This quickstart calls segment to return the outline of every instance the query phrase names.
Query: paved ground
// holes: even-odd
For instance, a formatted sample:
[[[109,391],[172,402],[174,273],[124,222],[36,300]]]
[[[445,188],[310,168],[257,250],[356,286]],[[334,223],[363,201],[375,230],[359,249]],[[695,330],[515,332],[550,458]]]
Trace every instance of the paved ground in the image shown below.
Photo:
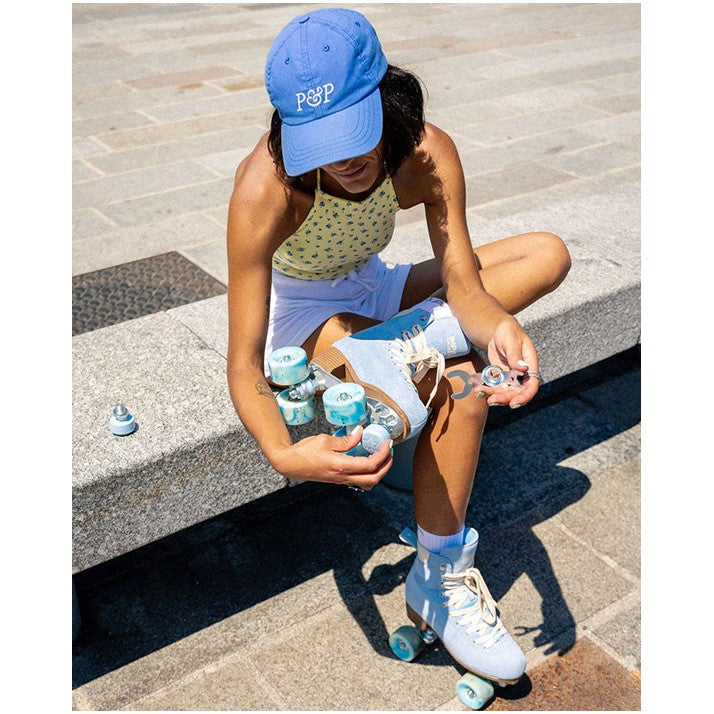
[[[262,79],[264,58],[272,39],[291,17],[315,5],[234,6],[230,5],[76,5],[73,14],[74,179],[73,272],[78,274],[176,250],[225,283],[225,218],[235,167],[267,127],[270,110]],[[448,5],[373,4],[353,7],[366,13],[376,27],[390,61],[416,72],[428,89],[427,118],[453,134],[466,172],[470,223],[506,216],[562,199],[588,196],[639,180],[640,93],[639,5]],[[423,219],[423,212],[414,209],[398,214],[398,228]]]
[[[73,706],[77,709],[462,709],[452,692],[457,670],[439,648],[411,666],[392,659],[385,644],[387,633],[403,622],[403,584],[411,555],[395,538],[411,517],[411,495],[385,487],[365,495],[306,484],[269,496],[80,574],[75,578],[85,623],[74,650]],[[639,387],[638,352],[623,357],[578,374],[517,419],[494,414],[484,447],[469,519],[482,533],[478,564],[528,657],[528,678],[491,705],[496,709],[639,709]],[[265,129],[269,114],[261,67],[272,38],[292,16],[316,5],[77,5],[73,12],[74,180],[73,273],[78,275],[174,251],[225,283],[225,213],[235,165]],[[471,226],[544,206],[563,211],[598,193],[630,195],[639,178],[639,5],[381,5],[356,6],[374,22],[390,60],[417,72],[429,89],[428,118],[451,132],[460,148],[467,184]],[[417,212],[401,212],[397,227],[403,231],[421,220]]]

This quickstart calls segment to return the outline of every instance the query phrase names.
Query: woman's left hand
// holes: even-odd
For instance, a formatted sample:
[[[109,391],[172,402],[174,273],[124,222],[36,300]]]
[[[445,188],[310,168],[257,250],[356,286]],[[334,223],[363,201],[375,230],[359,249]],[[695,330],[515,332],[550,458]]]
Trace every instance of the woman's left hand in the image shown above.
[[[498,365],[506,371],[516,370],[522,373],[538,371],[538,359],[535,348],[531,340],[523,330],[515,318],[511,317],[501,321],[496,327],[492,338],[488,344],[488,354],[490,363]],[[525,376],[522,381],[522,389],[518,390],[508,387],[499,386],[491,389],[484,384],[478,388],[486,394],[489,405],[507,405],[512,408],[516,408],[530,401],[538,391],[540,384],[539,378],[535,376]]]

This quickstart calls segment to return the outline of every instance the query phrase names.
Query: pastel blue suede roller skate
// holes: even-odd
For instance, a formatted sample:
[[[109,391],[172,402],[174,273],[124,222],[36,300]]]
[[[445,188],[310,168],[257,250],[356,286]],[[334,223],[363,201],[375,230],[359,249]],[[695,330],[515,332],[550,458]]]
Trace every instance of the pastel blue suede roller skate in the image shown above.
[[[462,702],[472,709],[481,709],[494,694],[493,682],[502,685],[516,683],[524,673],[526,662],[524,654],[505,628],[498,615],[496,605],[479,571],[473,565],[479,535],[473,528],[466,531],[463,545],[445,549],[438,554],[430,553],[419,543],[414,532],[406,528],[399,538],[417,549],[417,555],[405,582],[407,614],[415,626],[402,626],[390,636],[390,646],[397,657],[407,661],[414,660],[425,646],[439,638],[453,658],[469,671],[457,683],[456,692]]]
[[[270,355],[268,362],[272,382],[290,387],[277,396],[285,421],[289,424],[301,424],[311,420],[315,413],[313,394],[324,389],[323,401],[328,422],[349,429],[358,424],[366,425],[361,446],[368,452],[374,452],[385,439],[403,440],[419,432],[427,420],[428,408],[443,374],[446,359],[468,354],[472,347],[446,302],[437,298],[428,298],[415,306],[401,312],[384,322],[339,340],[330,348],[308,363],[304,351],[296,347],[281,348]],[[415,386],[432,367],[437,370],[435,385],[426,406],[421,400]],[[351,391],[346,388],[346,382],[360,385],[364,394]]]
[[[346,380],[363,385],[367,394],[385,404],[398,414],[403,426],[401,430],[391,429],[392,439],[401,440],[419,432],[427,420],[429,405],[444,371],[446,359],[468,354],[472,347],[446,302],[433,297],[399,313],[386,321],[339,340],[329,349],[315,359],[330,372],[344,373]],[[426,406],[421,400],[415,386],[432,368],[436,369],[436,382]]]

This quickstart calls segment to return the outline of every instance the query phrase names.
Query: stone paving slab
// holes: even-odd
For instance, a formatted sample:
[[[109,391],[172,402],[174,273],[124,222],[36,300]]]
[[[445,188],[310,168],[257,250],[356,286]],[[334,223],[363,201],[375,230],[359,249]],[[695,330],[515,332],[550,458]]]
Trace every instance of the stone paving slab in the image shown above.
[[[195,83],[156,89],[149,91],[135,92],[126,87],[127,94],[122,94],[115,89],[126,85],[115,83],[94,85],[84,88],[77,88],[73,93],[73,115],[78,124],[72,124],[76,132],[88,126],[90,120],[98,120],[115,114],[119,105],[126,113],[130,111],[144,114],[144,110],[153,106],[169,105],[189,97],[194,99],[222,95],[221,89],[212,82]],[[106,127],[103,132],[109,133],[112,127]]]
[[[629,576],[640,578],[640,542],[639,535],[641,531],[640,514],[640,474],[639,459],[635,457],[625,465],[613,465],[602,469],[599,488],[584,495],[578,503],[567,507],[555,516],[556,523],[561,524],[574,536],[588,542],[605,560]],[[562,464],[569,467],[570,461],[566,461]]]
[[[72,220],[73,242],[73,253],[82,249],[75,246],[84,239],[88,239],[92,240],[94,236],[98,236],[111,230],[116,226],[115,222],[111,221],[94,209],[81,209],[73,212]],[[83,266],[78,269],[73,265],[73,275],[108,266],[97,259],[96,255],[90,255],[85,268]],[[118,263],[109,263],[112,265]],[[131,255],[133,260],[133,252]]]
[[[587,638],[581,638],[563,657],[553,657],[528,673],[530,691],[523,697],[496,698],[485,710],[581,711],[607,710],[612,711],[639,711],[641,704],[641,684],[639,674],[627,670],[609,657]]]
[[[543,159],[540,163],[544,166],[578,176],[590,176],[599,174],[622,167],[624,165],[638,166],[640,162],[640,156],[639,145],[635,146],[617,142],[612,142],[593,147],[587,148],[564,155],[553,156]]]
[[[168,217],[137,226],[131,226],[109,230],[115,225],[92,210],[75,212],[75,232],[77,236],[72,247],[72,266],[73,276],[159,255],[172,251],[178,242],[182,243],[184,255],[194,246],[212,242],[220,243],[224,255],[222,262],[226,262],[225,228],[216,221],[200,212]],[[227,280],[226,269],[218,277],[212,269],[208,272],[225,284]],[[99,223],[100,230],[91,229]]]
[[[128,110],[118,113],[108,114],[104,113],[100,116],[84,118],[79,118],[76,113],[72,126],[74,136],[85,136],[103,134],[118,130],[141,127],[150,126],[155,123],[152,119],[135,111]]]
[[[182,213],[192,213],[218,206],[224,206],[229,202],[233,186],[233,179],[214,179],[195,185],[172,189],[163,193],[151,194],[118,202],[106,204],[101,207],[101,212],[122,227],[138,225],[176,214],[176,205],[184,206]]]
[[[565,129],[516,140],[496,147],[464,147],[459,154],[466,177],[502,170],[529,161],[547,161],[550,157],[569,156],[572,152],[600,144],[601,140],[585,133]]]
[[[435,120],[444,122],[464,149],[486,143],[495,151],[473,156],[477,173],[496,171],[514,163],[498,164],[506,144],[561,130],[589,134],[596,143],[612,143],[607,156],[593,155],[581,172],[618,170],[633,164],[633,151],[625,146],[618,155],[619,141],[639,132],[639,83],[638,47],[639,9],[633,5],[572,6],[428,4],[418,5],[372,4],[355,7],[371,16],[387,48],[403,55],[399,58],[420,75],[431,89]],[[86,171],[114,173],[172,166],[191,159],[229,179],[240,158],[266,129],[270,110],[262,85],[262,63],[273,36],[292,15],[319,5],[264,6],[194,5],[155,12],[150,6],[105,12],[101,7],[77,6],[74,13],[75,94],[75,151],[86,170],[76,174],[83,201],[100,211],[101,196],[92,197],[92,180]],[[164,197],[107,211],[106,218],[123,226],[152,222],[155,211],[177,215],[196,209],[196,203],[168,187]],[[572,173],[575,158],[562,155],[548,163],[520,169],[543,181],[549,171]],[[498,197],[506,211],[509,195],[533,196],[534,183],[505,182]],[[188,232],[169,248],[180,251],[196,242]],[[132,129],[130,124],[150,116],[153,125]],[[91,224],[84,220],[84,236],[92,235]],[[210,156],[223,153],[219,167]],[[546,203],[553,194],[536,192]],[[579,186],[570,181],[574,195],[578,196]],[[458,76],[463,86],[452,84]]]
[[[481,122],[477,124],[465,124],[457,133],[464,135],[474,143],[487,146],[498,144],[517,137],[522,138],[560,129],[564,129],[590,123],[608,117],[606,113],[590,107],[574,105],[570,107],[540,110],[516,116],[496,119],[488,122]]]
[[[73,206],[78,209],[93,206],[99,207],[119,201],[125,201],[142,196],[215,180],[215,173],[193,162],[184,162],[167,166],[141,169],[115,176],[102,177],[75,184],[73,192]]]
[[[180,682],[172,685],[166,689],[133,702],[124,709],[128,710],[149,711],[177,711],[196,710],[200,711],[237,710],[277,710],[275,698],[262,683],[252,661],[239,655],[232,658],[218,667],[207,668]]]
[[[155,166],[191,158],[199,159],[221,151],[234,151],[238,147],[244,147],[245,156],[264,132],[264,127],[249,125],[194,137],[189,140],[181,139],[143,148],[126,150],[105,154],[101,156],[91,156],[90,165],[106,174],[121,173],[138,169],[142,167]]]
[[[618,653],[622,661],[631,663],[630,670],[639,671],[641,667],[641,607],[639,603],[622,611],[607,621],[593,629],[593,634],[601,641],[607,642]]]
[[[471,208],[494,201],[541,190],[545,188],[572,180],[573,176],[567,173],[549,168],[545,163],[532,162],[466,178],[467,208]]]

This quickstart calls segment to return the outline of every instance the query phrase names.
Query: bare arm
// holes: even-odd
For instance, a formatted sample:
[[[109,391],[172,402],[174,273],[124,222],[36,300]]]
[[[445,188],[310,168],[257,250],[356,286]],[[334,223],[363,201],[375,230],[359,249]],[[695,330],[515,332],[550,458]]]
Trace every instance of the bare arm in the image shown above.
[[[281,193],[269,179],[255,177],[256,161],[250,157],[238,168],[234,191],[229,205],[228,218],[228,307],[229,329],[227,375],[231,397],[240,419],[256,440],[268,459],[273,464],[278,452],[292,443],[273,394],[264,376],[263,359],[267,330],[271,280],[271,259],[279,223],[285,212],[285,202],[280,204]]]
[[[289,193],[272,172],[272,167],[257,150],[238,168],[235,187],[229,206],[228,229],[228,305],[229,331],[227,376],[232,401],[241,420],[275,469],[284,475],[302,480],[313,480],[354,485],[366,489],[373,487],[388,471],[392,463],[389,444],[385,443],[378,452],[367,457],[353,457],[342,453],[357,445],[361,436],[361,429],[351,436],[337,437],[324,434],[307,437],[294,444],[264,374],[263,364],[268,324],[273,252],[290,232],[295,217],[290,206]]]
[[[465,209],[465,183],[463,171],[456,147],[448,134],[431,125],[420,150],[423,154],[421,165],[429,167],[429,172],[423,171],[420,180],[428,229],[435,256],[439,262],[448,303],[469,339],[476,345],[487,350],[491,361],[510,368],[524,371],[523,364],[532,370],[538,370],[538,361],[534,346],[515,318],[506,311],[496,298],[487,293],[482,283],[468,231]],[[529,380],[525,392],[511,400],[512,405],[524,403],[534,396],[538,388],[537,380]]]

